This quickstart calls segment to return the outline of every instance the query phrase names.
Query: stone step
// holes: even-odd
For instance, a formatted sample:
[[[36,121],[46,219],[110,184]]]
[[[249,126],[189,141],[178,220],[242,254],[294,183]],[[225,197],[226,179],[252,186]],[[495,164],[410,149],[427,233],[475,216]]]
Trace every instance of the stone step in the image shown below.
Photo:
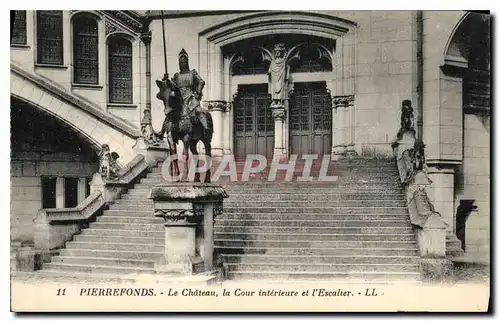
[[[112,236],[105,234],[104,235],[98,234],[93,234],[85,230],[79,235],[75,235],[73,239],[76,242],[84,242],[104,244],[108,243],[119,244],[125,241],[134,244],[146,244],[165,245],[165,234],[160,234],[155,232],[156,236],[152,237],[153,236],[148,235],[141,237],[133,236],[127,235],[129,236],[119,235]]]
[[[249,226],[223,225],[217,221],[214,228],[217,233],[231,232],[240,233],[238,232],[251,233],[281,233],[285,232],[297,234],[311,233],[320,234],[386,234],[390,233],[397,234],[408,234],[413,232],[411,227],[407,226],[375,227],[331,227],[326,226],[318,227],[306,227],[284,226],[280,225],[274,226]]]
[[[399,172],[392,170],[379,171],[378,169],[373,171],[358,171],[358,169],[349,170],[341,169],[330,169],[326,174],[328,176],[338,176],[344,178],[365,178],[377,179],[375,178],[384,179],[389,178],[394,179],[399,178]],[[325,175],[324,171],[317,169],[313,169],[307,173],[300,169],[292,172],[288,172],[284,170],[278,170],[273,177],[283,179],[290,175],[294,178],[309,177],[313,177],[312,181],[317,181],[319,176]],[[267,170],[265,170],[255,173],[249,173],[249,178],[262,178],[269,179],[271,172]],[[143,179],[157,178],[160,179],[166,177],[166,174],[162,173],[149,173]],[[224,180],[229,179],[232,177],[227,173],[220,173],[218,180]],[[240,170],[235,173],[238,175],[235,177],[241,180],[244,171]],[[213,180],[217,179],[214,175]],[[213,170],[213,174],[215,174],[215,170]]]
[[[156,272],[154,268],[138,267],[111,266],[89,265],[80,264],[64,263],[59,262],[55,263],[52,262],[43,264],[43,268],[45,272],[52,271],[58,271],[81,272],[101,274],[110,274],[108,273],[119,275],[129,274],[152,273]]]
[[[142,198],[140,199],[133,200],[129,199],[119,199],[115,201],[114,202],[110,207],[111,208],[118,206],[127,205],[131,205],[144,206],[148,206],[153,207],[154,203],[152,199]]]
[[[98,228],[86,228],[81,231],[82,235],[90,234],[88,235],[115,236],[126,237],[127,239],[130,237],[146,237],[154,239],[159,238],[164,238],[165,233],[164,230],[153,230],[155,231],[132,229],[114,229],[104,228],[106,229]]]
[[[403,256],[399,255],[393,256],[357,255],[287,255],[249,254],[222,254],[223,263],[244,264],[251,264],[255,265],[270,264],[292,266],[300,266],[310,264],[317,264],[321,263],[326,264],[355,264],[359,265],[368,264],[407,264],[418,265],[419,263],[420,257],[414,256]]]
[[[366,255],[389,256],[418,256],[418,250],[414,244],[411,248],[375,248],[361,247],[357,248],[351,247],[332,248],[320,247],[321,248],[308,247],[299,248],[289,247],[232,247],[224,245],[220,245],[216,244],[215,248],[224,254],[253,254],[278,255],[282,256],[289,255],[302,255],[315,256],[338,255],[346,255],[359,256]]]
[[[119,217],[121,216],[126,217],[141,217],[147,219],[155,218],[154,215],[154,210],[151,206],[143,210],[143,207],[135,207],[129,206],[131,207],[119,207],[116,209],[112,208],[103,212],[102,218],[104,218],[108,216]]]
[[[395,176],[390,178],[369,178],[371,177],[364,178],[357,176],[347,177],[339,176],[327,182],[333,186],[344,185],[348,186],[349,185],[353,186],[360,185],[391,185],[400,184],[399,178]],[[283,178],[277,177],[277,180],[268,181],[269,176],[255,176],[248,179],[258,182],[270,182],[272,183],[276,181],[276,183],[282,182],[285,183],[293,183],[297,182],[292,180],[289,182]],[[159,177],[157,178],[147,178],[141,179],[140,184],[148,184],[146,185],[155,184],[164,184],[169,182]],[[231,183],[231,179],[225,179],[221,178],[218,180],[213,180],[213,183],[218,183],[222,184]],[[316,184],[323,183],[316,180],[312,180],[309,184]],[[237,182],[243,182],[239,176]]]
[[[216,221],[228,219],[237,220],[294,220],[298,219],[317,220],[369,220],[382,220],[386,221],[390,220],[403,221],[408,222],[409,218],[408,214],[403,213],[399,214],[347,214],[312,213],[292,213],[288,214],[272,213],[233,213],[231,214],[225,213],[222,215],[217,217]]]
[[[128,202],[130,203],[122,203],[114,204],[110,207],[109,211],[123,211],[137,213],[135,212],[140,213],[149,212],[150,215],[153,216],[154,210],[153,203],[147,204],[139,204],[139,205],[132,202]]]
[[[305,272],[267,271],[230,271],[226,274],[228,278],[235,281],[242,280],[242,281],[257,280],[261,281],[266,279],[275,281],[280,280],[286,281],[291,280],[300,280],[323,281],[327,280],[330,282],[337,281],[340,283],[345,283],[348,281],[352,281],[357,283],[378,282],[388,282],[401,281],[410,283],[414,281],[416,282],[420,280],[420,273],[416,272],[412,273],[413,272],[319,272],[315,271]]]
[[[271,271],[285,273],[307,272],[330,273],[363,273],[367,272],[386,273],[401,273],[406,272],[419,273],[419,266],[415,264],[399,264],[395,263],[387,264],[366,263],[358,264],[345,264],[315,263],[267,263],[266,262],[253,264],[247,263],[224,263],[224,267],[230,272],[267,272]]]
[[[77,249],[71,248],[61,249],[60,256],[84,257],[107,258],[131,259],[136,260],[155,260],[163,255],[165,253],[162,251],[151,251],[144,249],[139,251],[137,250],[120,250],[92,249],[87,249],[81,248]]]
[[[215,228],[214,239],[250,240],[269,241],[282,240],[305,241],[309,241],[313,240],[318,242],[323,241],[338,242],[343,241],[347,242],[354,241],[363,241],[378,242],[395,241],[399,242],[408,241],[416,242],[416,237],[414,233],[395,233],[392,231],[388,233],[329,233],[319,234],[314,232],[302,233],[296,233],[288,230],[285,232],[264,232],[260,231],[256,232],[238,232],[232,231],[226,232]]]
[[[133,224],[127,223],[103,222],[94,222],[89,224],[89,229],[98,229],[121,230],[126,230],[130,229],[132,230],[151,231],[164,232],[164,227],[162,223],[156,224],[150,224],[135,223]]]
[[[151,259],[133,259],[114,257],[107,258],[101,257],[96,257],[88,256],[90,257],[80,256],[68,256],[58,255],[51,258],[51,263],[58,263],[71,264],[86,265],[93,266],[91,265],[102,266],[129,267],[154,268],[155,260]]]
[[[301,227],[305,228],[309,227],[313,228],[320,227],[328,227],[343,228],[362,227],[367,228],[384,227],[388,228],[393,227],[401,228],[410,226],[409,220],[356,220],[310,220],[306,219],[284,220],[271,219],[251,220],[230,219],[221,217],[216,222],[216,227],[220,226],[257,227],[289,227],[293,228],[297,227]]]
[[[115,223],[120,222],[118,223],[148,224],[162,225],[165,221],[161,218],[155,217],[154,218],[152,213],[148,213],[152,216],[137,216],[117,215],[113,215],[108,213],[97,218],[96,222],[103,223]]]
[[[225,202],[230,201],[232,199],[236,201],[258,200],[263,202],[286,201],[326,201],[333,200],[356,201],[380,201],[395,200],[406,201],[405,194],[362,193],[357,194],[353,193],[334,194],[326,193],[313,194],[305,192],[283,194],[273,193],[275,194],[261,193],[242,193],[230,192],[225,191],[230,195],[228,199],[225,199]],[[128,196],[129,199],[132,196]]]
[[[332,187],[331,185],[325,186],[321,184],[316,185],[312,184],[303,184],[295,186],[291,185],[282,185],[274,187],[269,186],[265,183],[261,185],[257,183],[250,183],[248,184],[237,184],[225,185],[223,186],[227,193],[231,195],[241,195],[245,194],[278,196],[287,195],[294,195],[298,193],[313,195],[343,195],[356,194],[358,193],[363,195],[367,194],[384,195],[395,195],[402,194],[402,189],[398,187],[379,188],[375,186],[371,188],[367,187],[352,188],[342,187],[344,188]],[[154,185],[149,186],[143,185],[137,185],[141,186],[129,191],[126,195],[140,195],[147,196]]]
[[[336,199],[333,195],[330,200],[317,200],[312,197],[308,200],[296,201],[272,201],[250,200],[239,200],[235,198],[229,198],[224,201],[224,206],[234,208],[239,207],[244,208],[250,206],[252,207],[261,205],[267,207],[283,208],[284,207],[302,207],[305,203],[314,205],[316,207],[360,207],[364,206],[375,207],[406,207],[406,200],[350,200]]]
[[[121,250],[137,252],[139,251],[152,252],[160,252],[164,251],[165,247],[164,240],[154,240],[155,243],[135,243],[134,240],[128,239],[122,242],[98,241],[71,241],[66,243],[66,249],[98,249],[102,251],[108,250],[112,250],[121,251]]]
[[[385,206],[381,207],[365,206],[356,206],[342,207],[338,206],[326,207],[306,206],[298,207],[280,207],[282,208],[257,206],[253,207],[234,207],[224,206],[224,213],[296,213],[324,213],[337,214],[360,213],[371,214],[375,213],[398,214],[402,214],[407,213],[407,207],[389,207]]]
[[[416,241],[353,241],[338,241],[312,240],[288,240],[284,239],[280,240],[255,240],[249,239],[245,240],[235,239],[215,239],[214,244],[220,248],[233,248],[237,249],[242,248],[263,248],[267,249],[272,248],[279,248],[283,250],[287,248],[310,248],[314,249],[331,248],[365,248],[369,249],[373,248],[386,249],[399,249],[412,250],[417,247]]]

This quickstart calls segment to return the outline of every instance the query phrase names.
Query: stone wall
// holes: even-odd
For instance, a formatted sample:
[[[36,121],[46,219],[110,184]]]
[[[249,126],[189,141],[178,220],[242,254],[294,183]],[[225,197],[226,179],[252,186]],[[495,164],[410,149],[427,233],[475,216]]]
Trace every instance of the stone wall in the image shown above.
[[[474,199],[479,211],[471,213],[466,223],[466,252],[474,256],[484,260],[489,259],[490,231],[490,131],[490,117],[484,117],[472,114],[464,114],[464,155],[463,164],[459,169],[455,177],[455,209],[457,208],[460,199]]]
[[[12,153],[11,162],[11,239],[26,242],[33,241],[34,231],[33,220],[37,212],[42,206],[42,199],[41,176],[85,177],[90,177],[97,171],[98,163],[75,153],[60,153],[44,156],[39,152],[32,152],[30,153]]]

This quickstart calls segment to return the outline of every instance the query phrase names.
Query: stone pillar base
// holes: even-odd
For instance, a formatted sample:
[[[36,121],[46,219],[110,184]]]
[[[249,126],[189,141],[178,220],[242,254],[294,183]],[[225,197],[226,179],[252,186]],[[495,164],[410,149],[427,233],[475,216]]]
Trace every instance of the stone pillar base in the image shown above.
[[[148,165],[154,166],[159,162],[164,161],[170,154],[170,150],[168,144],[164,142],[154,146],[150,146],[145,143],[144,138],[140,137],[136,140],[136,144],[132,147],[135,153],[144,155],[146,161]]]
[[[156,264],[157,273],[175,273],[189,275],[202,272],[213,271],[214,267],[214,261],[213,254],[214,250],[213,233],[214,218],[222,213],[222,200],[228,196],[221,186],[201,183],[173,183],[157,185],[151,190],[148,198],[154,200],[155,216],[165,218],[165,253],[162,259]]]

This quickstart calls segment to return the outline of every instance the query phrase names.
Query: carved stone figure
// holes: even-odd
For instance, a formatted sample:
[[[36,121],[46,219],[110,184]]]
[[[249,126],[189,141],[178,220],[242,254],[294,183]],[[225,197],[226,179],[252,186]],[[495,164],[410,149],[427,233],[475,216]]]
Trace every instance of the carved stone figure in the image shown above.
[[[183,154],[186,165],[182,180],[187,180],[188,172],[187,174],[189,149],[194,156],[198,156],[197,145],[199,141],[204,143],[206,156],[211,157],[211,142],[213,134],[213,121],[209,111],[203,108],[200,103],[202,96],[202,91],[205,83],[195,70],[189,70],[188,56],[184,49],[179,53],[179,64],[180,72],[175,74],[171,81],[166,74],[162,80],[155,81],[159,89],[157,98],[163,101],[165,108],[165,113],[166,117],[159,136],[163,137],[167,132],[172,154],[177,154],[176,143],[181,139],[184,147]],[[179,169],[177,159],[173,163],[173,175],[179,175]],[[205,177],[205,182],[210,182],[210,165]],[[195,182],[200,181],[200,176],[197,172],[194,177]]]
[[[284,101],[288,98],[290,92],[293,88],[293,84],[291,78],[289,62],[294,58],[299,58],[298,52],[294,51],[297,47],[293,47],[288,53],[283,43],[277,43],[272,53],[266,49],[262,48],[263,55],[263,59],[270,61],[270,66],[268,71],[269,79],[269,93],[273,101],[272,105],[282,105]]]
[[[208,125],[208,121],[204,112],[204,110],[201,106],[200,102],[202,98],[202,91],[205,85],[205,81],[201,78],[195,69],[191,70],[189,68],[189,58],[187,53],[183,48],[179,55],[179,66],[180,72],[174,74],[172,81],[174,88],[179,91],[182,101],[182,107],[190,117],[199,121],[203,127],[205,131],[209,130]]]
[[[149,109],[145,109],[143,113],[143,117],[140,123],[141,127],[141,134],[143,138],[145,143],[149,146],[159,146],[163,141],[161,137],[160,138],[160,134],[155,132],[152,125],[151,112]]]
[[[109,145],[103,144],[101,148],[101,152],[98,155],[100,159],[99,168],[99,172],[105,180],[112,180],[117,178],[118,170],[119,172],[119,167],[117,163],[117,160],[119,157],[118,153],[110,151]]]
[[[414,130],[414,126],[413,117],[414,119],[413,109],[411,105],[411,101],[409,100],[405,100],[402,102],[401,119],[401,129],[406,130]]]

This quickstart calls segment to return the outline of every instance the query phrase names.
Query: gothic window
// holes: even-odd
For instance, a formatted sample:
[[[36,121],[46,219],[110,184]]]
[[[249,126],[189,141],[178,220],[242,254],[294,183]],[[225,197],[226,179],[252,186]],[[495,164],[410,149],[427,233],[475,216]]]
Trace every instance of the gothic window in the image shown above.
[[[332,71],[332,66],[330,61],[325,57],[320,57],[317,46],[312,45],[302,47],[300,51],[300,60],[294,63],[292,68],[292,72],[315,72]]]
[[[84,84],[98,84],[98,26],[97,21],[93,18],[85,16],[79,16],[73,20],[73,37],[74,81],[75,83]]]
[[[28,44],[27,43],[26,16],[26,11],[22,10],[17,10],[14,12],[14,16],[12,30],[11,44],[24,45]]]
[[[132,44],[126,39],[118,37],[113,37],[109,39],[108,50],[108,57],[109,93],[109,99],[110,103],[119,103],[132,104]]]
[[[63,65],[63,15],[62,11],[53,11],[37,11],[37,63],[45,64]]]

